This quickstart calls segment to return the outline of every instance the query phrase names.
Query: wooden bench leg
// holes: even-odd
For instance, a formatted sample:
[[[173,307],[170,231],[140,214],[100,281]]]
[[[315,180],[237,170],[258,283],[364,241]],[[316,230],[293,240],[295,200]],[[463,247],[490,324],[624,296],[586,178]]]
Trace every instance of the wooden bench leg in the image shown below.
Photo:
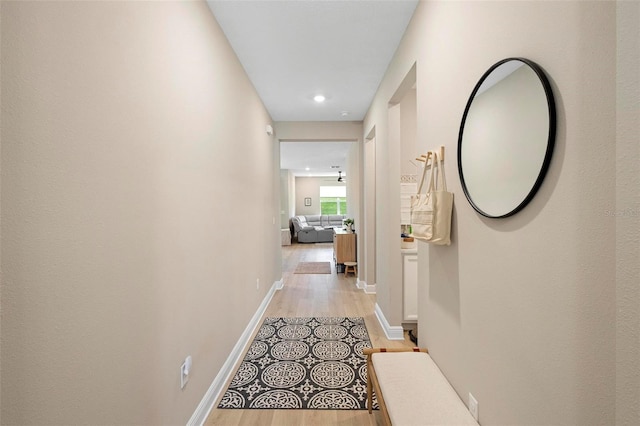
[[[372,385],[372,373],[371,356],[367,356],[367,401],[369,414],[373,413],[372,412],[372,396],[373,392]]]

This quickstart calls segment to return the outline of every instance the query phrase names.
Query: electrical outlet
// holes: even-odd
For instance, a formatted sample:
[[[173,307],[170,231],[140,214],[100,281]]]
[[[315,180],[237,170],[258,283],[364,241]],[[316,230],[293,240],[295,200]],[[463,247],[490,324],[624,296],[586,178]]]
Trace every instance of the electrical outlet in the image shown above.
[[[180,383],[181,389],[183,389],[188,381],[190,372],[191,372],[192,362],[192,358],[191,356],[187,356],[187,357],[180,367]]]
[[[469,411],[476,421],[478,421],[479,417],[479,411],[478,402],[475,398],[470,392],[469,395]]]

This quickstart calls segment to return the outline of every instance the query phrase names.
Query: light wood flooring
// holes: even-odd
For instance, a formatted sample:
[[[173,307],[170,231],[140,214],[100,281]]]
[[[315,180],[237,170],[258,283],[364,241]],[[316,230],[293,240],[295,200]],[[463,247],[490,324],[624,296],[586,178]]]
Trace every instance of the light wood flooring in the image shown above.
[[[346,279],[342,273],[336,274],[332,258],[333,252],[333,243],[317,243],[315,244],[296,244],[282,247],[284,288],[276,292],[264,316],[271,317],[323,316],[355,316],[364,317],[371,342],[374,347],[393,347],[414,346],[407,337],[404,341],[388,341],[374,314],[375,295],[368,295],[356,287],[356,278],[350,275]],[[318,425],[375,425],[382,424],[382,420],[377,410],[371,415],[365,410],[256,410],[220,409],[214,408],[205,423],[207,426],[216,425],[275,425],[279,426]],[[293,274],[299,261],[307,261],[311,262],[328,261],[332,264],[332,274]]]

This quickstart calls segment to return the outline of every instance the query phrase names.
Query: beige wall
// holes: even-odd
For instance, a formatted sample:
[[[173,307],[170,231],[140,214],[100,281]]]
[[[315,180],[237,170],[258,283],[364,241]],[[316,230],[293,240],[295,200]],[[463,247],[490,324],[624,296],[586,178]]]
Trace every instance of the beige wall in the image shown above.
[[[299,176],[295,178],[295,215],[321,215],[320,202],[320,186],[348,186],[343,183],[336,182],[337,178],[329,177],[303,177]],[[304,203],[305,198],[311,198],[311,206],[305,206]]]
[[[295,176],[288,170],[280,170],[280,223],[281,229],[285,229],[289,228],[289,222],[291,217],[295,215]]]
[[[2,361],[3,348],[2,320],[1,322],[2,314],[2,289],[4,285],[4,281],[2,279],[2,252],[1,248],[2,236],[2,208],[1,210],[2,202],[2,190],[1,192],[2,184],[2,161],[0,161],[0,424],[4,424],[2,420],[2,399],[2,367],[1,369]],[[2,59],[1,55],[2,37],[2,8],[0,4],[0,59]],[[2,151],[2,145],[3,133],[1,124],[3,120],[0,114],[0,154]],[[2,83],[0,85],[0,108],[2,105]],[[2,67],[3,61],[0,61],[0,83],[1,83]]]
[[[419,338],[466,403],[469,391],[479,400],[481,424],[613,424],[615,419],[616,303],[616,253],[632,246],[637,260],[637,237],[632,243],[615,240],[616,222],[604,212],[618,205],[630,205],[638,190],[638,171],[622,175],[632,181],[623,201],[616,199],[616,171],[626,167],[611,154],[616,136],[616,4],[611,2],[421,2],[364,121],[364,135],[375,127],[379,155],[394,162],[392,141],[388,140],[388,102],[413,64],[417,61],[417,149],[423,151],[445,144],[447,182],[455,197],[451,247],[430,247],[419,243]],[[478,79],[494,62],[509,56],[523,56],[540,64],[548,73],[557,100],[558,127],[554,157],[542,188],[529,206],[511,218],[495,221],[480,217],[464,198],[457,171],[456,157],[458,130],[467,99]],[[393,295],[380,291],[394,266],[390,257],[378,255],[378,301],[391,325],[398,325],[400,307],[393,303]],[[630,300],[636,303],[624,323],[631,326],[624,339],[637,339],[637,294]],[[634,371],[638,364],[631,356],[636,349],[627,349],[624,358],[627,364],[617,375]],[[380,167],[381,178],[393,182],[399,164]],[[394,247],[396,242],[378,227],[379,247]],[[629,293],[630,277],[638,278],[636,266],[618,289]],[[388,218],[396,207],[389,201],[379,213]],[[637,218],[624,223],[627,228],[637,227]],[[381,190],[381,194],[395,198],[395,194]]]
[[[640,425],[640,343],[640,262],[640,80],[640,2],[624,1],[617,4],[617,43],[616,80],[617,86],[616,125],[616,204],[615,208],[616,240],[616,288],[617,304],[616,365],[616,425]]]
[[[362,228],[360,202],[360,196],[362,191],[362,187],[360,174],[361,164],[361,155],[362,143],[353,143],[349,151],[347,161],[348,170],[352,171],[347,178],[347,198],[348,202],[347,207],[347,217],[355,219],[354,228],[357,232]]]
[[[344,121],[339,121],[323,122],[278,122],[274,123],[275,135],[280,141],[302,141],[306,140],[319,141],[358,141],[362,140],[362,122]]]
[[[386,112],[387,128],[376,141],[376,159],[380,159],[376,164],[376,254],[377,258],[375,275],[377,280],[376,284],[377,302],[382,309],[388,322],[392,325],[399,326],[402,320],[402,261],[400,253],[400,198],[402,121],[401,107],[399,103],[388,107]]]
[[[1,2],[2,103],[2,243],[2,423],[11,424],[186,424],[273,282],[281,277],[279,254],[265,257],[265,253],[278,253],[278,146],[263,130],[272,121],[204,2]],[[184,391],[179,388],[179,365],[188,354],[193,356],[192,376]]]
[[[359,280],[363,281],[363,285],[374,286],[376,281],[375,272],[376,274],[376,226],[376,157],[377,146],[375,139],[375,127],[365,136],[365,141],[361,149],[362,165],[360,175],[362,183],[362,196],[360,202],[361,222],[360,233],[358,237],[358,266]]]
[[[415,159],[418,155],[422,154],[417,151],[416,146],[417,119],[416,114],[417,110],[416,103],[416,89],[410,89],[400,102],[400,115],[401,137],[400,149],[401,175],[415,175],[423,169],[417,169],[416,164],[420,164]]]

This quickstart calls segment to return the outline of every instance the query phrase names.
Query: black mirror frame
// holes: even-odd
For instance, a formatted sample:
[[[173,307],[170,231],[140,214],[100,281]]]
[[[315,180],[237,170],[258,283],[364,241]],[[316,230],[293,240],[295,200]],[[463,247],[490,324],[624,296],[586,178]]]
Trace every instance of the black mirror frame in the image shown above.
[[[462,119],[459,132],[457,159],[459,176],[464,193],[468,201],[475,210],[483,216],[490,218],[505,218],[514,215],[524,208],[533,198],[540,187],[549,167],[555,143],[556,129],[556,115],[555,100],[550,83],[541,67],[534,62],[524,58],[516,57],[510,57],[497,62],[486,71],[475,86],[466,105]],[[462,157],[461,152],[464,128],[467,116],[476,94],[485,80],[496,68],[505,63],[514,60],[522,62],[530,67],[537,75],[544,89],[547,101],[549,117],[549,128],[547,144],[544,160],[537,178],[532,188],[522,202],[512,210],[504,215],[496,216],[491,215],[485,212],[476,205],[469,194],[464,178],[462,167]]]

